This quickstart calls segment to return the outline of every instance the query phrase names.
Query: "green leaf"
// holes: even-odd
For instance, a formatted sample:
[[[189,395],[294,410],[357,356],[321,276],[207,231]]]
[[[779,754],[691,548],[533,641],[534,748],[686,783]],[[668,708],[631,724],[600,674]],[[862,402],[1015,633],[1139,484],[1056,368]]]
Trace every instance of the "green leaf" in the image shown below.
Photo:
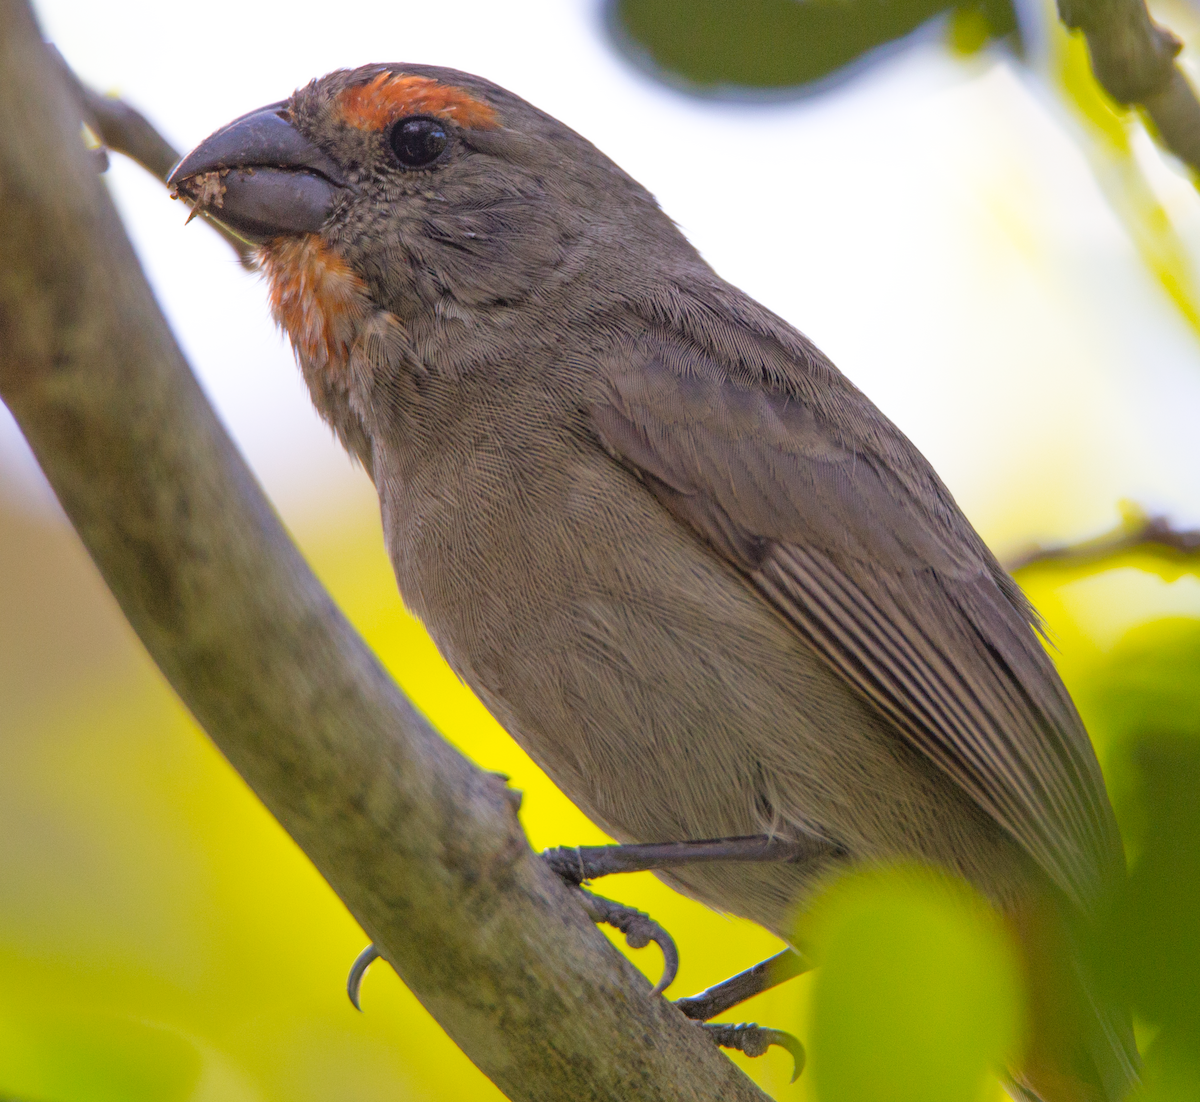
[[[904,37],[935,16],[955,6],[947,0],[610,0],[608,21],[618,43],[640,63],[664,80],[710,94],[793,89],[830,76],[873,50]],[[994,36],[1010,33],[1015,26],[1008,0],[986,0],[961,7],[978,14]],[[977,48],[981,31],[976,26],[969,48]]]
[[[812,1083],[821,1102],[973,1102],[994,1086],[996,1074],[1015,1053],[1021,1036],[1021,998],[1015,952],[995,911],[966,883],[924,867],[901,867],[854,873],[838,881],[817,903],[801,930],[801,939],[820,963],[813,989],[809,1046]]]

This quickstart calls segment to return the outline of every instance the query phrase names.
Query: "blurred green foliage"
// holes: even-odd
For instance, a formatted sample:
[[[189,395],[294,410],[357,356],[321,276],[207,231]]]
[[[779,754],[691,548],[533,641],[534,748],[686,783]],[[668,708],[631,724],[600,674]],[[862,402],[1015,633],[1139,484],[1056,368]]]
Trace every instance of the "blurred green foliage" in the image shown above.
[[[1101,948],[1101,960],[1114,984],[1127,995],[1139,1016],[1158,1030],[1148,1050],[1148,1099],[1200,1098],[1200,624],[1193,620],[1165,619],[1131,631],[1114,650],[1111,661],[1095,675],[1094,697],[1100,734],[1109,740],[1114,795],[1134,860],[1127,890],[1115,901]]]
[[[811,948],[819,966],[812,993],[810,1046],[813,1087],[822,1102],[974,1102],[995,1091],[996,1071],[1017,1053],[1021,1037],[1021,994],[1016,953],[1001,922],[986,901],[965,884],[926,868],[873,869],[842,879],[825,894],[801,928],[803,945]]]
[[[825,89],[887,55],[885,48],[944,14],[943,39],[958,54],[974,54],[997,40],[1011,41],[1021,53],[1021,33],[1010,0],[712,0],[607,0],[607,23],[614,42],[635,63],[666,83],[705,95],[750,100]],[[1069,33],[1057,20],[1054,4],[1026,4],[1022,16],[1041,25],[1022,29],[1045,41],[1032,60],[1035,72],[1063,102],[1076,122],[1074,134],[1115,214],[1124,225],[1143,262],[1189,324],[1200,333],[1200,290],[1183,237],[1188,227],[1167,209],[1138,157],[1136,138],[1143,127],[1137,113],[1115,104],[1093,79],[1082,35]],[[1195,6],[1174,4],[1168,22],[1191,42],[1200,28]]]
[[[366,978],[362,1016],[344,998],[345,970],[365,938],[326,885],[200,733],[141,654],[65,525],[0,511],[0,627],[18,625],[0,721],[0,1095],[37,1102],[238,1102],[499,1097],[386,967],[378,964]],[[1197,738],[1200,721],[1200,620],[1140,614],[1197,581],[1194,563],[1132,552],[1112,562],[1030,567],[1020,578],[1047,616],[1063,671],[1097,741],[1134,862],[1130,893],[1116,904],[1099,955],[1110,981],[1129,991],[1149,1040],[1145,1102],[1182,1102],[1200,1097],[1196,1037]],[[1001,1099],[997,1067],[1012,1046],[1017,1007],[1003,938],[976,899],[938,877],[875,873],[837,885],[804,932],[824,961],[821,969],[738,1008],[733,1016],[795,1031],[811,1048],[811,1070],[789,1087],[790,1058],[777,1048],[760,1060],[733,1057],[776,1098],[904,1102],[897,1083],[922,1082],[921,1101]],[[522,816],[534,846],[604,840],[499,728],[439,659],[426,635],[401,607],[378,533],[377,509],[366,488],[351,512],[301,529],[301,542],[323,580],[407,690],[446,734],[483,766],[508,773],[525,794]],[[776,951],[778,942],[749,923],[722,918],[641,875],[617,878],[606,890],[663,920],[680,942],[683,969],[672,994],[695,992]],[[631,954],[649,975],[659,968],[657,949]],[[72,611],[72,628],[52,612],[64,594]]]
[[[1186,226],[1170,213],[1149,178],[1137,150],[1137,140],[1143,126],[1137,113],[1115,104],[1094,79],[1083,36],[1068,34],[1061,25],[1054,21],[1047,27],[1049,47],[1045,74],[1077,122],[1076,137],[1112,209],[1123,224],[1142,261],[1193,330],[1200,334],[1200,291],[1185,239]],[[1187,30],[1200,31],[1194,7]],[[1176,17],[1171,23],[1179,30],[1185,29]]]
[[[953,30],[956,43],[964,52],[977,49],[990,39],[1012,34],[1017,29],[1008,0],[986,0],[958,5],[942,0],[611,0],[608,20],[617,40],[627,52],[666,79],[702,91],[748,93],[797,89],[824,80],[876,49],[900,39],[942,12],[954,11]]]
[[[1145,1082],[1139,1102],[1187,1102],[1200,1097],[1200,620],[1181,617],[1162,617],[1132,626],[1110,647],[1094,647],[1073,639],[1072,623],[1053,617],[1051,625],[1060,628],[1060,646],[1073,652],[1064,672],[1100,754],[1131,864],[1128,884],[1112,901],[1093,947],[1096,971],[1129,1000],[1142,1027]],[[1175,553],[1138,550],[1082,568],[1038,566],[1020,576],[1033,595],[1050,597],[1043,607],[1062,616],[1064,605],[1051,597],[1093,579],[1111,580],[1116,615],[1120,616],[1116,579],[1134,572],[1144,585],[1197,585],[1200,563]],[[1090,598],[1103,600],[1104,589],[1096,589]]]

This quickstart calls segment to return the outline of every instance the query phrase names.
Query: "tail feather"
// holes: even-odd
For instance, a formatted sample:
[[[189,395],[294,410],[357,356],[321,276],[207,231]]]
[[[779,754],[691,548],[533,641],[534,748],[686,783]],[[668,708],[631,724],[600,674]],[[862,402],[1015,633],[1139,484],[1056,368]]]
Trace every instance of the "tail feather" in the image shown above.
[[[1088,975],[1078,975],[1085,999],[1085,1018],[1084,1047],[1093,1069],[1096,1083],[1102,1092],[1098,1097],[1105,1102],[1121,1102],[1139,1081],[1140,1061],[1128,1008],[1098,994],[1096,984]],[[1085,971],[1081,964],[1076,972]]]
[[[1140,1059],[1134,1038],[1130,1009],[1101,983],[1090,966],[1085,934],[1067,928],[1060,910],[1040,906],[1020,924],[1030,992],[1030,1041],[1021,1070],[1013,1075],[1010,1092],[1023,1102],[1124,1102],[1139,1081]]]

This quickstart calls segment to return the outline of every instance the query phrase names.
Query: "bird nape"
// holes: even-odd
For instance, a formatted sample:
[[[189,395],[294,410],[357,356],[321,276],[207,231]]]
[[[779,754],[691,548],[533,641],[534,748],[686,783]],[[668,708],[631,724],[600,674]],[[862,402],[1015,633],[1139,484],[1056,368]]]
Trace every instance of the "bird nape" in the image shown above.
[[[612,868],[647,868],[697,900],[756,922],[794,943],[796,922],[818,888],[853,866],[915,860],[966,878],[1000,910],[1018,936],[1030,979],[1030,1037],[1020,1064],[1007,1069],[1013,1087],[1044,1102],[1117,1101],[1137,1079],[1130,1013],[1096,984],[1076,943],[1125,867],[1120,839],[1088,735],[1036,633],[1037,617],[916,448],[804,335],[716,276],[646,191],[581,136],[511,93],[475,75],[395,63],[334,72],[219,130],[180,162],[170,182],[258,249],[274,316],[290,337],[315,405],[378,488],[388,550],[405,603],[422,619],[447,662],[562,790],[622,845],[607,851],[552,850],[550,864],[575,886]],[[681,1005],[703,1020],[804,968],[803,945]],[[588,895],[589,914],[668,947],[665,932],[631,909]],[[756,1053],[786,1035],[710,1026],[715,1041]]]

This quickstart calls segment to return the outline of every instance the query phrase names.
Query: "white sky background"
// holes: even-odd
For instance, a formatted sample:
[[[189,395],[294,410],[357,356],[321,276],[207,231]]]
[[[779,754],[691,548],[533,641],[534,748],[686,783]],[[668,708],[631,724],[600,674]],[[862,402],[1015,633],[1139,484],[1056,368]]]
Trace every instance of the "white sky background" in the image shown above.
[[[1122,496],[1200,524],[1200,344],[1141,266],[1052,100],[997,53],[971,63],[954,60],[928,36],[830,94],[787,104],[736,107],[693,99],[650,82],[615,54],[604,37],[595,0],[462,0],[268,4],[253,0],[216,8],[134,0],[40,0],[36,5],[45,32],[86,81],[126,96],[185,151],[223,123],[331,69],[375,61],[424,61],[478,72],[514,90],[579,130],[653,191],[717,270],[805,331],[923,448],[983,533],[998,549],[1107,528]],[[186,211],[139,169],[115,156],[107,178],[162,304],[205,387],[269,491],[291,517],[327,507],[350,487],[347,462],[311,410],[289,350],[268,319],[263,285],[240,269],[226,245],[199,223],[183,228]],[[11,421],[0,406],[0,488],[35,503],[45,493]],[[1192,195],[1191,219],[1200,226],[1200,203]]]

